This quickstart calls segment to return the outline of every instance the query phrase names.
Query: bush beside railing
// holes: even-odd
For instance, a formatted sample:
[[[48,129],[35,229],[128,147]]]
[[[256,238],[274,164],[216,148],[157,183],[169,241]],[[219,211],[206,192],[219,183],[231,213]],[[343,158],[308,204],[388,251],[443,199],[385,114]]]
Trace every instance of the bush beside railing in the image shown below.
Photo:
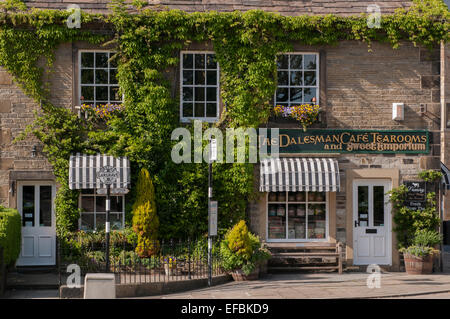
[[[17,210],[3,207],[4,206],[0,206],[0,247],[3,247],[3,258],[4,264],[8,267],[14,266],[16,261],[19,256],[21,247],[21,217]]]
[[[2,296],[3,295],[6,288],[6,266],[4,262],[4,258],[3,247],[0,246],[0,296]]]

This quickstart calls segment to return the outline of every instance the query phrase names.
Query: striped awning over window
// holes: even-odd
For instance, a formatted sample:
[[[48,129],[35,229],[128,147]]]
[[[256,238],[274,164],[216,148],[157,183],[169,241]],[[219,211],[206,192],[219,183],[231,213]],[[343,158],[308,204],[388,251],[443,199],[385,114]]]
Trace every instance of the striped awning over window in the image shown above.
[[[447,168],[441,161],[441,171],[443,175],[442,180],[442,182],[444,186],[444,188],[450,190],[450,172],[449,168]]]
[[[290,191],[327,191],[334,192],[339,191],[340,183],[338,161],[331,158],[274,158],[272,159],[263,159],[260,163],[260,192]]]
[[[106,188],[106,184],[102,183],[100,179],[96,176],[101,168],[107,166],[112,166],[118,171],[118,179],[109,187],[114,188],[129,188],[130,184],[130,167],[128,157],[119,157],[117,158],[112,156],[99,154],[95,155],[78,154],[70,156],[69,173],[69,189],[83,189]]]

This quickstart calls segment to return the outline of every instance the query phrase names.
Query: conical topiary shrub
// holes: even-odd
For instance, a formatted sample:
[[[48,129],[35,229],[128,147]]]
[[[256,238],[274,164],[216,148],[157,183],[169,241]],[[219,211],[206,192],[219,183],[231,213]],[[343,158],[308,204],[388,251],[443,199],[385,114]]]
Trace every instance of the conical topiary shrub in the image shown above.
[[[134,232],[138,235],[136,253],[142,257],[147,257],[155,254],[158,252],[159,246],[158,235],[159,221],[156,210],[155,196],[154,187],[149,172],[145,169],[141,169],[138,177],[137,188],[137,194],[135,203],[133,205],[133,218],[132,220]]]

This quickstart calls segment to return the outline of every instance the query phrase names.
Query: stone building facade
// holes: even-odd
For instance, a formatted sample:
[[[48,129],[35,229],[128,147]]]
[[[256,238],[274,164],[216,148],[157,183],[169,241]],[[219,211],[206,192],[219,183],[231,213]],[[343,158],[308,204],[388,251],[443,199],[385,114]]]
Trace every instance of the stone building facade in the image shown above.
[[[349,264],[354,263],[354,221],[353,208],[355,196],[353,182],[360,180],[385,180],[390,182],[390,188],[395,187],[407,180],[417,180],[418,171],[425,169],[440,169],[441,162],[450,167],[450,45],[444,45],[431,51],[405,42],[395,51],[389,44],[373,43],[370,53],[366,44],[353,41],[344,41],[335,46],[305,46],[294,43],[294,53],[313,53],[318,55],[318,96],[322,112],[320,122],[312,128],[332,130],[378,130],[401,131],[428,130],[429,152],[425,154],[389,154],[309,153],[289,154],[290,158],[334,158],[339,165],[340,186],[339,191],[327,193],[327,233],[317,244],[339,242],[346,244],[346,259]],[[42,147],[34,138],[28,138],[23,141],[13,142],[33,120],[35,111],[39,112],[39,106],[23,93],[3,68],[0,75],[0,204],[21,209],[21,202],[18,185],[22,182],[48,182],[55,184],[52,169],[42,153]],[[200,1],[180,0],[176,1],[149,1],[157,9],[165,6],[190,11],[218,10],[223,11],[260,9],[288,14],[323,14],[330,13],[347,15],[365,12],[369,2],[315,0],[305,1]],[[48,79],[51,85],[52,101],[55,105],[74,109],[80,103],[79,76],[80,50],[106,50],[82,43],[68,43],[60,46],[56,52],[53,70]],[[268,231],[268,192],[259,192],[259,199],[249,204],[250,228],[270,243]],[[399,269],[400,263],[396,248],[396,241],[391,222],[390,228],[384,239],[389,242],[390,260],[387,264],[395,270]],[[65,9],[70,2],[35,0],[25,2],[33,8]],[[91,1],[70,1],[79,4],[81,8],[95,12],[105,12],[107,1]],[[391,13],[395,8],[411,6],[409,1],[385,1],[377,2],[383,13]],[[404,120],[392,120],[393,103],[404,103]],[[180,68],[173,69],[170,77],[173,81],[174,96],[179,96]],[[298,129],[298,124],[269,121],[267,127]],[[214,50],[210,44],[194,44],[186,49],[193,52],[197,51]],[[443,215],[445,219],[450,220],[450,194],[444,198]],[[277,240],[288,245],[295,245],[299,243],[316,244],[314,240],[304,241],[299,237],[295,240]],[[260,186],[260,168],[257,164],[255,171],[256,187]]]

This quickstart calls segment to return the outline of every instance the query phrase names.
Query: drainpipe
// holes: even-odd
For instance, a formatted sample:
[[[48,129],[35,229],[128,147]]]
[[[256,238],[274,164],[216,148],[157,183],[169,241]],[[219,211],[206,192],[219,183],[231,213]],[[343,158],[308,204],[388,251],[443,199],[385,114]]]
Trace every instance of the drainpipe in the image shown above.
[[[445,162],[445,133],[447,122],[447,116],[445,100],[445,47],[444,42],[445,41],[441,40],[440,45],[440,89],[441,123],[440,127],[441,149],[440,156],[441,162]],[[440,223],[439,232],[441,236],[443,233],[443,227],[444,211],[443,213],[444,200],[442,184],[441,180],[439,180],[439,213]],[[440,244],[439,265],[441,273],[443,270],[443,260],[442,256],[443,252],[443,242]]]

